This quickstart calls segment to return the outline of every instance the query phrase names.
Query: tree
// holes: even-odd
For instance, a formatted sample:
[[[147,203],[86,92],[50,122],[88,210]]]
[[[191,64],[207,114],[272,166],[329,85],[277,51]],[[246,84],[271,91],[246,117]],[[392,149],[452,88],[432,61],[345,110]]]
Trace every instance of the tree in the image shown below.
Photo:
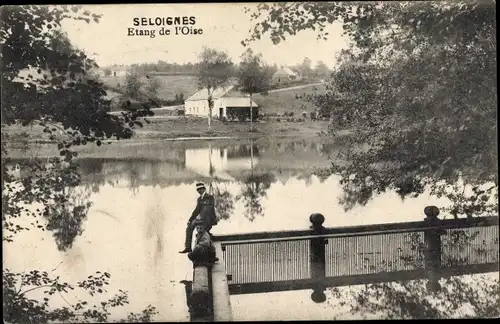
[[[145,92],[147,96],[154,99],[158,98],[159,92],[159,91],[162,87],[162,84],[159,78],[157,77],[152,76],[148,76],[147,78],[147,82],[145,84]]]
[[[496,52],[494,2],[458,2],[380,3],[306,3],[259,5],[258,22],[252,37],[269,32],[273,40],[278,43],[285,35],[315,27],[322,38],[326,23],[341,22],[345,32],[352,40],[351,48],[340,59],[349,58],[334,75],[325,94],[312,95],[311,99],[317,106],[331,109],[333,115],[330,134],[335,136],[335,130],[348,128],[354,131],[349,140],[353,143],[340,153],[339,158],[351,162],[344,165],[334,162],[329,172],[342,175],[345,195],[343,201],[348,208],[357,203],[365,204],[375,193],[394,188],[402,197],[421,194],[428,186],[436,196],[449,195],[446,189],[461,182],[464,188],[479,187],[491,182],[493,196],[497,195],[497,156],[493,141],[496,131],[496,63],[494,58]],[[468,208],[468,216],[495,211],[498,205],[494,203]],[[477,198],[489,201],[490,195],[485,191]],[[304,11],[306,19],[294,16],[295,11]],[[434,31],[440,28],[447,30],[437,35]],[[369,149],[359,150],[359,145],[366,145]],[[266,18],[260,18],[264,12],[270,13]],[[285,25],[282,19],[291,19]]]
[[[101,302],[99,307],[92,307],[86,300],[79,300],[76,304],[54,309],[49,308],[50,298],[56,293],[62,295],[74,290],[80,290],[88,294],[92,297],[106,292],[105,286],[109,284],[110,274],[106,272],[102,273],[98,271],[95,275],[90,275],[84,280],[72,285],[62,281],[57,277],[50,276],[47,272],[35,270],[21,274],[12,272],[8,269],[4,269],[3,284],[3,314],[5,323],[48,323],[56,321],[62,321],[66,323],[107,322],[111,309],[129,304],[127,292],[122,291],[107,300]],[[130,312],[127,318],[117,322],[151,322],[156,312],[155,307],[149,306],[140,314]],[[30,293],[39,289],[45,289],[45,296],[42,302],[29,297]]]
[[[105,76],[111,76],[112,72],[110,68],[105,68],[103,71]]]
[[[233,74],[233,63],[225,52],[218,52],[217,50],[204,47],[199,57],[197,82],[200,89],[207,89],[208,97],[208,106],[209,110],[208,119],[208,127],[211,131],[211,124],[213,105],[213,95],[215,90],[227,86],[230,81],[230,78]]]
[[[374,194],[390,189],[395,190],[401,197],[418,196],[428,189],[436,196],[449,198],[453,204],[446,209],[455,217],[498,213],[497,153],[494,144],[496,132],[496,44],[495,3],[491,1],[455,1],[451,2],[318,3],[296,3],[260,4],[253,17],[256,24],[249,39],[242,41],[245,45],[267,33],[275,44],[303,30],[312,29],[318,31],[318,38],[327,39],[325,26],[334,22],[342,24],[345,34],[351,42],[350,47],[341,55],[339,70],[335,71],[327,87],[327,92],[311,95],[310,100],[317,106],[330,110],[333,116],[329,131],[333,137],[339,129],[349,129],[353,133],[344,139],[351,143],[340,151],[327,173],[340,175],[344,194],[341,201],[346,208],[366,204]],[[460,308],[467,308],[471,311],[464,317],[498,316],[499,303],[498,280],[478,281],[475,277],[474,285],[462,278],[453,278],[445,281],[437,295],[433,295],[419,281],[391,284],[369,285],[359,292],[347,292],[355,309],[373,313],[385,311],[385,317],[410,318],[443,318],[460,315]]]
[[[326,64],[322,61],[318,61],[314,70],[315,73],[317,77],[324,78],[329,78],[331,74],[331,71]]]
[[[312,62],[309,58],[305,57],[302,63],[298,65],[298,68],[299,72],[303,78],[308,78],[312,73],[312,67],[311,69]]]
[[[108,138],[125,139],[132,137],[135,125],[142,125],[138,119],[150,114],[149,107],[117,116],[107,114],[103,107],[102,97],[105,93],[100,83],[87,76],[84,65],[95,66],[95,62],[87,58],[85,54],[72,46],[68,38],[59,29],[64,18],[98,22],[101,17],[83,9],[79,6],[4,6],[1,11],[0,28],[2,72],[2,164],[2,209],[3,241],[6,247],[20,231],[39,230],[48,230],[52,232],[59,249],[64,250],[70,246],[76,236],[80,234],[89,204],[86,198],[75,192],[81,181],[72,159],[77,155],[71,147],[93,143],[99,146]],[[108,301],[103,301],[99,309],[86,301],[58,309],[49,308],[49,303],[54,293],[67,293],[75,287],[38,270],[22,273],[16,273],[4,268],[3,292],[4,319],[10,323],[46,323],[50,321],[105,321],[110,307],[121,306],[127,302],[126,295],[120,294]],[[57,145],[60,155],[44,160],[36,159],[19,161],[21,172],[18,176],[8,170],[12,163],[8,155],[8,144],[13,138],[4,132],[6,127],[42,130],[48,140]],[[111,274],[103,273],[76,284],[93,296],[105,291],[104,286]],[[34,299],[30,292],[43,289],[44,302]],[[155,311],[153,307],[142,312],[143,320],[150,320]],[[129,320],[139,320],[135,314]]]
[[[249,95],[250,105],[250,128],[252,132],[253,113],[252,104],[253,104],[252,95],[260,92],[267,91],[270,86],[270,82],[271,78],[270,69],[265,66],[262,59],[262,55],[259,53],[255,55],[249,47],[242,55],[242,60],[239,67],[238,84],[237,86],[240,91]]]
[[[134,99],[139,99],[139,97],[141,93],[142,82],[138,73],[132,70],[128,71],[125,77],[125,94],[130,97]]]

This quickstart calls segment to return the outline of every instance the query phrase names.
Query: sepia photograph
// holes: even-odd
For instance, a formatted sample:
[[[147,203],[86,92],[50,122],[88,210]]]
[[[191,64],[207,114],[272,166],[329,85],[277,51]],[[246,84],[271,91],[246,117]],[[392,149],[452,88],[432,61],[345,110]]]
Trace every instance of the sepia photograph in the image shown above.
[[[46,5],[5,5],[0,8],[1,70],[1,118],[3,323],[11,324],[360,320],[473,319],[500,317],[497,114],[496,0],[455,0],[451,1],[360,1]]]

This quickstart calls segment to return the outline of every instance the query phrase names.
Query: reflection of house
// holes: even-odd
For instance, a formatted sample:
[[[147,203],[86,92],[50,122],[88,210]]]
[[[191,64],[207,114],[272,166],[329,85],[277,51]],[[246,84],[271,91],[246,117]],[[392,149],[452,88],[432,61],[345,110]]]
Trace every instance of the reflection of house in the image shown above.
[[[287,83],[293,81],[297,81],[301,80],[301,79],[300,75],[288,67],[283,67],[283,65],[280,69],[273,74],[272,79],[273,83],[278,84],[283,83]]]
[[[186,168],[195,171],[200,174],[206,176],[210,176],[210,165],[212,169],[214,176],[224,176],[226,171],[233,170],[249,170],[257,165],[259,160],[258,155],[258,151],[254,148],[253,153],[249,145],[242,145],[237,147],[225,148],[216,148],[186,149],[185,154]]]
[[[214,104],[212,112],[212,117],[224,118],[224,117],[230,120],[242,120],[249,119],[250,115],[250,100],[249,95],[240,92],[234,89],[234,86],[230,86],[225,88],[219,88],[214,91],[212,96],[214,101]],[[185,113],[186,115],[207,117],[209,115],[208,100],[208,93],[207,89],[202,89],[197,92],[187,99],[185,101]],[[258,106],[252,99],[252,112],[255,120],[257,118],[258,112]]]

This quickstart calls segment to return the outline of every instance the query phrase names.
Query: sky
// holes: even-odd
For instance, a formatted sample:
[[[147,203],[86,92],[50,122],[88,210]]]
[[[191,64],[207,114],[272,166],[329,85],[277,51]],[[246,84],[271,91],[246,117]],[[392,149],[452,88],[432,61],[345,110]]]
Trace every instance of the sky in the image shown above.
[[[172,63],[196,62],[198,55],[204,46],[226,51],[235,63],[239,62],[239,58],[245,49],[240,42],[250,35],[249,30],[253,25],[248,14],[243,12],[244,6],[255,7],[257,3],[205,3],[191,4],[127,4],[105,5],[84,5],[84,9],[103,16],[99,23],[68,20],[64,21],[62,27],[74,44],[96,60],[101,67],[120,63],[125,65],[162,60]],[[312,60],[313,65],[322,59],[330,68],[334,66],[336,54],[347,45],[345,40],[341,35],[341,25],[333,24],[326,29],[330,36],[328,40],[316,40],[315,31],[302,31],[277,45],[273,44],[268,36],[251,44],[251,48],[256,52],[261,52],[266,63],[281,65],[295,65],[307,57]],[[136,28],[133,24],[134,18],[179,17],[194,16],[196,21],[191,27],[204,30],[202,35],[157,35],[162,26],[154,26],[156,33],[154,38],[147,36],[128,36],[128,28]],[[175,26],[165,26],[174,30]],[[152,28],[144,26],[139,28]]]

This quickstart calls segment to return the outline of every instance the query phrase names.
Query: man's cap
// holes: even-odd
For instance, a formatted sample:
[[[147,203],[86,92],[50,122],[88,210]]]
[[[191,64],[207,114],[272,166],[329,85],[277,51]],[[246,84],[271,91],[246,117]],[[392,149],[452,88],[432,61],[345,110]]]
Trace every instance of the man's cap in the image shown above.
[[[204,188],[205,190],[205,184],[201,182],[200,182],[196,184],[196,188],[197,190],[200,189]]]

